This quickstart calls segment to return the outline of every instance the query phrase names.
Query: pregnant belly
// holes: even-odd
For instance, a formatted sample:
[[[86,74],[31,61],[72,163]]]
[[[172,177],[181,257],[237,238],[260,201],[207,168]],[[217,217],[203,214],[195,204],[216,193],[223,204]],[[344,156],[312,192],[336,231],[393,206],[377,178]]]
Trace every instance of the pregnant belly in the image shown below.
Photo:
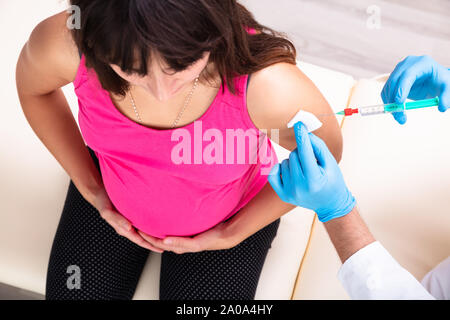
[[[137,178],[118,176],[111,170],[102,169],[102,174],[105,188],[112,202],[120,214],[127,218],[138,230],[155,237],[162,238],[169,236],[191,236],[205,231],[215,226],[231,215],[241,199],[244,192],[241,187],[239,182],[229,184],[222,186],[196,183],[186,184],[177,177],[167,176],[162,180],[158,178],[158,183]]]

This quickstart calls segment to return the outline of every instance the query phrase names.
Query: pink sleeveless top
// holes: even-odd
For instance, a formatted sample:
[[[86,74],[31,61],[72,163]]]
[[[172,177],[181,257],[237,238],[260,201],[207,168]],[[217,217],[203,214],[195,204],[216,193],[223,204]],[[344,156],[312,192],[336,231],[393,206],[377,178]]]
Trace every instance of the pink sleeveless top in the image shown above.
[[[74,85],[79,104],[78,121],[84,141],[95,153],[98,158],[105,189],[118,212],[124,216],[138,229],[150,235],[160,238],[168,236],[191,236],[205,231],[230,218],[249,202],[266,184],[269,171],[279,161],[267,135],[253,124],[246,108],[246,89],[248,74],[234,78],[238,94],[232,95],[224,83],[207,111],[197,120],[180,128],[160,130],[144,126],[123,115],[114,105],[108,92],[102,88],[94,70],[86,68],[83,54]]]

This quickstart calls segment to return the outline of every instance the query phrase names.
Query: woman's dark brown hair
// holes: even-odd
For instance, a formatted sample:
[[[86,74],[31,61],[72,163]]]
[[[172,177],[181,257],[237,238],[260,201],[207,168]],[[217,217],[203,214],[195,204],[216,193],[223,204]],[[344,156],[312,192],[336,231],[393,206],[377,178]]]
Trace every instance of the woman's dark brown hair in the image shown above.
[[[130,85],[112,70],[109,64],[115,64],[128,74],[137,73],[142,76],[147,75],[149,60],[155,52],[175,72],[182,71],[203,57],[205,52],[210,52],[209,62],[214,62],[221,79],[233,94],[237,93],[232,79],[236,76],[252,73],[279,62],[296,63],[296,50],[293,44],[284,33],[279,32],[258,23],[250,12],[235,0],[71,0],[71,4],[81,8],[81,29],[73,29],[73,36],[76,44],[86,59],[86,66],[94,69],[104,89],[113,93],[124,96]],[[252,35],[248,33],[245,27],[254,28],[258,33]],[[206,80],[213,75],[204,74]]]

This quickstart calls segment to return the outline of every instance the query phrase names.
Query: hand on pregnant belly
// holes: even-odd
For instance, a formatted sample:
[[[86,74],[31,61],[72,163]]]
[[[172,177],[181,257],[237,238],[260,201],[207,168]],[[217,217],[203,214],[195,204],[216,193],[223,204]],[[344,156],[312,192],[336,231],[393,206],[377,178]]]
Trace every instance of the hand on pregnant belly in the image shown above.
[[[141,231],[137,231],[143,238],[154,246],[167,251],[172,251],[175,253],[179,254],[191,252],[197,252],[211,250],[216,250],[229,249],[239,244],[239,241],[231,237],[227,231],[228,222],[223,222],[206,231],[191,237],[178,237],[170,236],[162,239],[151,236]]]
[[[164,251],[160,248],[154,246],[139,235],[130,222],[118,212],[117,212],[108,195],[105,189],[102,189],[96,196],[94,206],[99,212],[102,218],[120,235],[128,239],[138,245],[152,251],[158,252],[160,253]]]

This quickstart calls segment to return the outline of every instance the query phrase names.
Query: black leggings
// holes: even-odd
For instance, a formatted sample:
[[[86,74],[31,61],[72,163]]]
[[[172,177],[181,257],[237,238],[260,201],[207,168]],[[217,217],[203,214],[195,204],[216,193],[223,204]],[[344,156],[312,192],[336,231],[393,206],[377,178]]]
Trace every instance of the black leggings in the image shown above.
[[[48,266],[46,282],[46,300],[86,300],[128,300],[132,299],[141,274],[149,253],[157,254],[137,245],[116,233],[114,229],[100,216],[98,211],[82,197],[71,180],[67,195],[52,247]],[[278,219],[230,249],[205,251],[194,253],[177,254],[168,250],[162,253],[159,296],[160,300],[189,300],[230,299],[237,300],[246,299],[253,300],[266,256],[279,227],[280,219]],[[100,172],[98,161],[94,152],[88,147],[91,156]]]

